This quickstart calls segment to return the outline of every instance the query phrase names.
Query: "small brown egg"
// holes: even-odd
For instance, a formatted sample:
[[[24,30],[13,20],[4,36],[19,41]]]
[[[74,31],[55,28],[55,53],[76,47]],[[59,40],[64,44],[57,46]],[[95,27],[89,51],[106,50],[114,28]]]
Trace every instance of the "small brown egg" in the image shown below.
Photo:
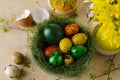
[[[24,63],[24,55],[23,57],[22,53],[18,52],[13,52],[11,56],[12,59],[15,64],[20,64]]]

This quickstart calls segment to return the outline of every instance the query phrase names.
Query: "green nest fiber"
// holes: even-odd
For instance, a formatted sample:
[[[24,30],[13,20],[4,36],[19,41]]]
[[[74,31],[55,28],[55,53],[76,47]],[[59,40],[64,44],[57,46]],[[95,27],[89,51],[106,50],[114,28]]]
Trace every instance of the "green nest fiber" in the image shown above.
[[[71,19],[65,18],[61,18],[53,17],[51,18],[47,21],[45,21],[37,26],[37,30],[32,38],[31,44],[31,48],[32,54],[34,60],[37,64],[41,68],[48,73],[52,73],[56,75],[68,77],[74,77],[81,74],[85,70],[88,65],[89,62],[92,58],[95,52],[94,45],[94,40],[90,33],[87,31],[88,30],[83,27],[84,26],[79,25],[83,32],[87,34],[89,39],[88,40],[87,44],[85,45],[88,49],[88,51],[87,55],[84,56],[78,59],[77,60],[77,61],[70,65],[65,66],[67,65],[57,66],[57,67],[52,65],[48,63],[47,59],[44,57],[44,53],[43,53],[45,48],[47,45],[47,44],[44,39],[43,36],[43,30],[46,25],[50,23],[55,23],[59,25],[63,28],[65,27],[65,25],[72,23],[76,23]]]

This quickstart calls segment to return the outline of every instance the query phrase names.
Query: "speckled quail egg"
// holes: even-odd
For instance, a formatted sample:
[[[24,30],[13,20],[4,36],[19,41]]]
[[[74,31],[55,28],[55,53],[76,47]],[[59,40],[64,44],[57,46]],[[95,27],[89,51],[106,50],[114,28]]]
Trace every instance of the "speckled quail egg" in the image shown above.
[[[20,76],[20,69],[15,65],[9,65],[5,67],[4,70],[5,74],[10,78],[16,78]]]

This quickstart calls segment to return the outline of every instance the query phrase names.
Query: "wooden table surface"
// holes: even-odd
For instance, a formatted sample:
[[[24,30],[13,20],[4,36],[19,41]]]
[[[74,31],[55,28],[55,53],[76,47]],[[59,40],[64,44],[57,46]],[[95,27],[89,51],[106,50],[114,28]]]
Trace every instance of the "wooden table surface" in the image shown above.
[[[30,60],[30,68],[25,68],[25,70],[26,74],[20,78],[22,79],[20,80],[56,80],[57,76],[52,75],[45,72],[36,65],[33,60],[31,56],[30,50],[28,53],[27,40],[27,33],[28,32],[17,29],[8,29],[8,32],[5,33],[0,30],[0,80],[12,80],[5,75],[4,71],[4,67],[10,64],[14,64],[13,63],[10,56],[11,56],[11,53],[15,51],[22,52],[24,56],[25,54]],[[37,3],[36,5],[36,0],[1,0],[0,3],[0,18],[9,19],[15,16],[15,15],[17,16],[21,14],[25,9],[29,9],[32,13],[39,5]],[[114,56],[106,56],[99,54],[96,51],[96,54],[88,66],[87,70],[86,71],[81,77],[79,80],[90,80],[89,74],[92,73],[94,73],[98,75],[102,74],[103,72],[109,68],[109,63],[108,65],[107,60],[111,59]],[[81,22],[83,25],[87,26],[89,25],[89,21],[87,17],[86,16],[86,9],[88,5],[89,4],[84,4],[86,5],[83,5],[82,9],[77,11],[78,14],[77,21]],[[113,79],[114,80],[120,80],[120,70],[118,69],[110,74],[110,75]],[[44,7],[49,11],[50,9],[47,2],[49,2],[46,0],[37,0],[39,1],[40,7]],[[114,66],[120,66],[120,57],[119,59],[120,54],[117,54],[114,61],[116,65]],[[9,27],[20,27],[14,22],[13,22],[9,24]],[[107,76],[103,76],[96,79],[97,80],[107,80]],[[76,79],[72,79],[62,78],[59,80],[74,80]],[[0,28],[4,26],[0,24]]]

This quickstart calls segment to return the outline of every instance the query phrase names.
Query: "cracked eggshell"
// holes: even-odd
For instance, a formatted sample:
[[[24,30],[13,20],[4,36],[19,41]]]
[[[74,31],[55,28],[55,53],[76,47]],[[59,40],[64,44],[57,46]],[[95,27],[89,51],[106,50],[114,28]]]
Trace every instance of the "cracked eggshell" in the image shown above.
[[[50,15],[48,11],[44,8],[42,7],[40,7],[36,9],[32,14],[33,19],[36,23],[40,23],[44,21],[45,19],[49,19]]]
[[[9,65],[5,67],[4,70],[5,74],[10,78],[13,78],[20,77],[20,69],[15,65]]]
[[[21,26],[24,27],[30,26],[32,23],[33,19],[31,14],[29,10],[27,8],[21,15],[16,18],[16,23]]]

